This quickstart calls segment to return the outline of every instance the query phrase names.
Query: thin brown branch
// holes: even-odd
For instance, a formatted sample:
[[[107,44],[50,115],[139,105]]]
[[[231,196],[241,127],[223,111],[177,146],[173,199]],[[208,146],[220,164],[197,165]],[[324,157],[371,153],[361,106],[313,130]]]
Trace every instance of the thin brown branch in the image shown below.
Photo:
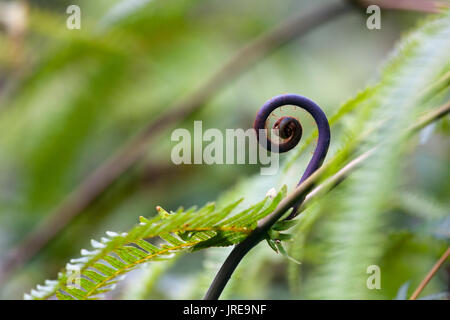
[[[429,124],[447,115],[450,111],[450,101],[448,101],[438,108],[431,111],[430,111],[422,116],[417,123],[413,125],[409,128],[409,132],[413,132],[419,130],[423,128]]]
[[[213,96],[227,84],[236,78],[252,65],[283,45],[336,18],[349,11],[349,6],[338,3],[320,7],[308,12],[304,12],[289,19],[251,42],[240,50],[202,85],[190,95],[173,103],[162,116],[148,124],[139,134],[113,156],[90,175],[49,216],[5,257],[3,265],[0,271],[0,284],[10,272],[17,269],[29,260],[53,238],[74,218],[83,211],[111,185],[146,154],[148,145],[152,139],[166,129],[174,126],[187,116],[198,110]]]
[[[419,285],[412,295],[409,300],[416,300],[419,295],[423,290],[428,283],[436,273],[450,255],[450,246],[444,253],[441,257],[436,263]]]

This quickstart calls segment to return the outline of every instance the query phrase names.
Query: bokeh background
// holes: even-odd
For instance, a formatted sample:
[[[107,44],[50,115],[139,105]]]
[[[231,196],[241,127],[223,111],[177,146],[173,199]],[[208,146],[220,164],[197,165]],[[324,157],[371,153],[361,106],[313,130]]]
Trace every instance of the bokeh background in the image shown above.
[[[167,1],[153,0],[37,1],[0,1],[0,261],[5,262],[13,249],[56,211],[88,176],[153,121],[180,101],[184,101],[211,79],[236,52],[290,17],[340,1],[258,0],[185,0]],[[68,260],[108,230],[125,231],[135,224],[140,216],[153,216],[157,205],[173,210],[180,206],[202,205],[220,198],[230,190],[237,190],[251,202],[271,188],[273,181],[259,180],[259,167],[254,165],[204,165],[174,166],[170,160],[171,142],[170,135],[175,126],[192,130],[194,120],[202,120],[204,128],[250,128],[259,107],[270,97],[287,92],[298,93],[313,99],[329,114],[366,86],[377,81],[381,68],[400,37],[427,13],[383,10],[381,30],[366,29],[366,11],[355,8],[286,43],[237,72],[237,76],[212,89],[209,98],[201,102],[201,108],[159,134],[145,148],[145,156],[98,195],[71,220],[64,223],[62,230],[24,264],[10,270],[0,286],[0,298],[19,299],[36,284],[55,277]],[[422,194],[413,206],[407,199],[397,210],[407,212],[425,206],[441,219],[438,224],[445,229],[444,236],[415,215],[402,215],[401,225],[405,232],[395,234],[384,251],[384,263],[390,271],[382,279],[383,289],[361,297],[392,299],[406,282],[415,287],[437,259],[448,241],[449,167],[450,151],[448,137],[435,133],[411,155],[409,189]],[[326,296],[326,287],[314,291],[315,266],[320,262],[322,247],[320,222],[304,240],[305,252],[300,266],[294,266],[262,244],[247,259],[228,293],[228,298],[305,299]],[[183,255],[175,261],[133,271],[108,298],[170,299],[200,298],[229,248],[219,248]],[[68,30],[66,9],[71,3],[81,6],[82,30]],[[429,295],[448,290],[448,269],[443,268],[426,289]],[[276,179],[293,188],[298,173]],[[408,227],[421,229],[424,235],[419,241],[408,233]],[[296,168],[299,173],[311,153],[307,152]],[[311,130],[312,124],[306,123],[305,131]]]

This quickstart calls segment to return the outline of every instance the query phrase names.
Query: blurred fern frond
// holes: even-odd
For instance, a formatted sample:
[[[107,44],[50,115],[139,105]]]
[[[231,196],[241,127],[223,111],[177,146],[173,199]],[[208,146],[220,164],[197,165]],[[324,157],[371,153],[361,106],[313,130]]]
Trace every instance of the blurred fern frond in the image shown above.
[[[402,133],[405,128],[411,125],[424,110],[423,95],[425,89],[437,81],[442,74],[448,71],[450,43],[450,21],[448,12],[438,18],[426,22],[416,31],[412,33],[401,43],[384,70],[377,94],[372,98],[375,102],[364,125],[375,128],[360,146],[360,150],[367,150],[382,141],[374,155],[357,171],[347,180],[339,191],[336,207],[328,222],[322,231],[327,236],[322,238],[327,244],[323,262],[311,279],[310,297],[331,299],[354,298],[373,298],[377,294],[366,288],[367,267],[371,265],[379,265],[384,252],[386,237],[386,228],[391,225],[388,213],[391,195],[395,193],[402,180],[403,164],[406,158],[410,139]],[[359,128],[361,123],[355,123],[353,127]]]
[[[382,265],[388,248],[386,234],[390,233],[392,201],[404,178],[403,170],[408,154],[414,147],[415,141],[403,133],[424,111],[448,98],[441,89],[430,92],[425,89],[442,83],[442,76],[448,73],[450,45],[450,13],[448,12],[425,22],[402,42],[388,63],[379,83],[368,87],[338,109],[330,120],[336,126],[342,126],[342,134],[333,136],[333,153],[338,159],[331,171],[337,171],[350,154],[363,152],[377,145],[377,152],[352,176],[333,193],[332,205],[324,206],[326,212],[319,206],[300,219],[298,231],[304,233],[294,239],[290,252],[307,260],[310,251],[316,247],[310,245],[310,237],[319,238],[320,248],[308,262],[318,267],[307,274],[307,281],[312,290],[305,290],[305,297],[324,298],[354,298],[391,297],[389,292],[376,295],[365,287],[367,266],[375,264]],[[47,281],[45,286],[40,286],[24,297],[34,299],[44,299],[55,295],[60,299],[93,299],[110,290],[122,275],[147,262],[167,259],[182,251],[233,245],[240,242],[253,230],[258,220],[271,213],[287,191],[284,187],[273,201],[265,200],[233,215],[240,202],[226,202],[229,206],[217,211],[211,203],[199,210],[180,210],[172,214],[160,209],[158,218],[141,219],[141,224],[124,234],[110,233],[100,241],[92,241],[94,251],[82,250],[83,258],[71,260],[56,281]],[[243,187],[234,189],[228,196],[233,199],[244,194],[248,200],[255,193],[259,195],[262,188],[267,188],[259,179],[252,180],[247,178]],[[417,200],[422,207],[424,219],[445,215],[446,211],[435,208],[426,214],[428,203]],[[283,179],[291,165],[314,139],[313,132],[296,154],[286,164]],[[240,288],[247,288],[254,277],[247,277],[251,268],[242,268]],[[298,268],[291,264],[289,275],[292,282],[298,282]],[[266,262],[264,254],[259,255],[251,269],[256,270]],[[80,270],[80,283],[75,285],[69,280],[74,270]],[[402,197],[411,205],[415,204],[406,197]],[[325,196],[316,201],[328,201]],[[399,279],[404,283],[407,279]]]

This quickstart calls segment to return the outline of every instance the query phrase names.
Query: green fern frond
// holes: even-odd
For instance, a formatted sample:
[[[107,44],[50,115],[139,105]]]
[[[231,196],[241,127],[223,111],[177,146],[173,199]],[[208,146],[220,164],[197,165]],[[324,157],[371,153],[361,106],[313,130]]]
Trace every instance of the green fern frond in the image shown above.
[[[189,249],[198,249],[216,246],[228,246],[242,241],[256,226],[257,221],[271,213],[286,194],[286,186],[272,200],[268,197],[249,208],[233,215],[233,211],[241,203],[242,199],[234,202],[220,210],[215,209],[214,203],[210,203],[198,210],[179,211],[170,213],[159,207],[157,209],[159,214],[155,218],[148,219],[141,217],[140,224],[125,233],[106,232],[107,237],[103,237],[100,241],[91,240],[93,251],[81,249],[82,258],[72,259],[66,266],[65,271],[60,273],[57,281],[46,281],[45,285],[32,290],[30,294],[25,294],[25,299],[46,299],[54,295],[59,299],[71,300],[76,299],[96,299],[106,292],[112,290],[120,277],[142,264],[149,262],[170,259],[176,254]]]
[[[199,244],[195,245],[194,250],[197,250],[213,246],[226,246],[241,242],[256,226],[257,221],[271,213],[276,207],[281,200],[281,199],[285,197],[287,192],[287,187],[283,186],[281,190],[273,200],[269,206],[264,209],[264,203],[260,203],[224,221],[224,226],[233,226],[219,230],[215,236]],[[242,232],[235,232],[235,229],[240,229]]]

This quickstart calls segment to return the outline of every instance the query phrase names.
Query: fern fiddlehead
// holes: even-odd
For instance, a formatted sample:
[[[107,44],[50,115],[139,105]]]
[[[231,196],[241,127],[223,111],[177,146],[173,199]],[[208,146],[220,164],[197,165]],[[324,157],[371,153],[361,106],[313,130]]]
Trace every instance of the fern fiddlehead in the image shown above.
[[[260,143],[260,139],[265,139],[266,143],[262,145],[267,147],[268,151],[276,151],[283,153],[293,149],[300,141],[302,134],[302,127],[299,121],[293,117],[283,116],[275,122],[273,129],[278,129],[280,139],[284,140],[273,148],[275,144],[267,135],[267,120],[272,112],[276,109],[286,105],[293,105],[301,108],[305,110],[312,116],[316,123],[319,133],[318,142],[312,158],[309,163],[298,184],[299,185],[305,180],[321,166],[326,156],[330,141],[330,127],[326,116],[319,106],[311,100],[303,96],[292,94],[278,95],[265,103],[258,112],[254,124],[254,128],[257,132],[257,138]],[[294,206],[291,215],[286,219],[292,219],[295,215],[298,207],[303,200],[299,200],[299,202]]]
[[[299,121],[295,117],[284,116],[277,120],[273,126],[273,129],[277,129],[278,135],[282,141],[276,144],[267,134],[267,120],[272,112],[276,109],[286,105],[293,105],[301,108],[307,111],[314,119],[318,129],[318,142],[313,155],[297,186],[298,186],[314,173],[322,164],[328,151],[331,136],[329,124],[326,115],[316,103],[305,97],[293,94],[278,95],[265,103],[257,113],[254,125],[258,142],[269,150],[281,153],[289,151],[299,143],[302,135],[302,127]],[[257,244],[266,237],[267,232],[278,219],[265,219],[243,242],[237,244],[225,261],[212,283],[204,298],[206,300],[218,299],[229,279],[239,263],[246,254]],[[292,205],[292,211],[286,219],[291,219],[295,217],[298,208],[304,200],[303,196]],[[282,211],[287,212],[283,207]]]

